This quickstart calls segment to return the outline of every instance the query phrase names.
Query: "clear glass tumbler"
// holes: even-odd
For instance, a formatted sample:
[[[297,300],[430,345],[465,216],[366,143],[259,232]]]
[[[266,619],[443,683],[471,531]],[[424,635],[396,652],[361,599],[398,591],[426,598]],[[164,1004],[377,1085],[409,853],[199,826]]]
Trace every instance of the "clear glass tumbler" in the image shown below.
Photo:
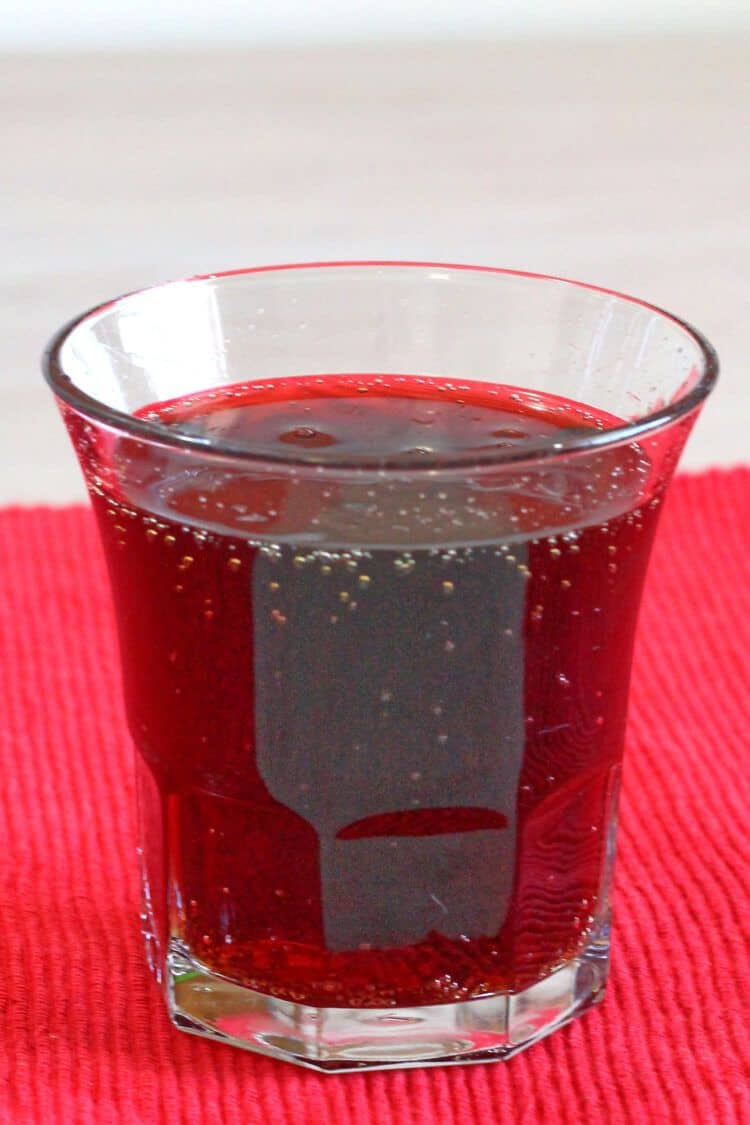
[[[718,368],[710,345],[686,323],[641,301],[571,281],[491,269],[414,263],[363,262],[245,270],[162,285],[102,305],[67,326],[50,345],[45,364],[88,483],[110,572],[118,623],[127,717],[136,752],[143,929],[149,960],[177,1027],[325,1071],[504,1059],[601,1000],[607,976],[616,814],[632,648],[643,578],[665,488]]]

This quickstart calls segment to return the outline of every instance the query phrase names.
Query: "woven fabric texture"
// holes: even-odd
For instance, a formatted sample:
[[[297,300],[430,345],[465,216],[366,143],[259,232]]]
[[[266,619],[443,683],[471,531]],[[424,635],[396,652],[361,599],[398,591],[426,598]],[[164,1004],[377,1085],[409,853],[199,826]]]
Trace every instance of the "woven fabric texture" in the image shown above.
[[[3,1041],[0,1056],[0,1122],[7,1123],[273,1125],[422,1125],[459,1122],[568,1123],[750,1123],[750,714],[750,469],[735,469],[677,478],[666,506],[648,578],[634,671],[615,897],[615,931],[611,985],[603,1005],[506,1064],[324,1076],[184,1035],[170,1026],[161,996],[146,967],[139,934],[131,754],[120,698],[115,637],[104,568],[91,515],[85,508],[7,510],[0,513],[1,833],[0,991]]]

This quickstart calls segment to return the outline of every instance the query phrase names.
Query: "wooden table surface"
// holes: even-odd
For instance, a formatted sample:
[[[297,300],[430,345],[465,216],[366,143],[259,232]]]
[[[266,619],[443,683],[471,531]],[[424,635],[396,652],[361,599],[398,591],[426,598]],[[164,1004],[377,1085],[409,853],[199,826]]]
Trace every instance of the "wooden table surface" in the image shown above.
[[[0,502],[62,502],[84,496],[79,472],[39,372],[38,356],[48,337],[67,317],[107,297],[168,278],[250,264],[326,258],[422,258],[501,265],[576,277],[639,295],[683,315],[705,331],[720,352],[725,374],[692,439],[683,463],[692,468],[749,459],[750,381],[747,365],[750,267],[750,39],[437,45],[363,46],[348,48],[0,57],[0,252],[0,437],[6,462],[0,475]]]

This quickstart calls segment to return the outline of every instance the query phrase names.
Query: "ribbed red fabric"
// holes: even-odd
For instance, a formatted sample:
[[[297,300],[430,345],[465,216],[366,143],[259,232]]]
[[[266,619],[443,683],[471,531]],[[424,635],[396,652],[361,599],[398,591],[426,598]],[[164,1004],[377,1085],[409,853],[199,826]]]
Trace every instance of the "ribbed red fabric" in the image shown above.
[[[103,565],[90,513],[83,508],[8,510],[0,514],[1,792],[2,862],[0,933],[2,1024],[0,1123],[125,1123],[404,1125],[469,1122],[560,1123],[750,1123],[750,765],[748,700],[750,676],[750,468],[678,478],[664,512],[643,608],[634,677],[615,901],[615,936],[611,987],[604,1005],[506,1064],[323,1077],[174,1031],[145,964],[138,928],[131,761],[121,705],[114,632]]]

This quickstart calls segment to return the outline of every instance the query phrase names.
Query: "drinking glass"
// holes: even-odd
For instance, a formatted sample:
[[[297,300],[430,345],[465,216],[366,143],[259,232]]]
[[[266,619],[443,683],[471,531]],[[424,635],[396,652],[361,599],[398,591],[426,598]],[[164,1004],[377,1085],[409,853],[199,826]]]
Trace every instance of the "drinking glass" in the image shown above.
[[[710,345],[688,324],[639,300],[572,281],[502,270],[424,263],[361,262],[248,269],[161,285],[103,304],[64,327],[49,347],[44,363],[85,475],[106,556],[117,618],[127,718],[135,749],[143,933],[149,962],[176,1027],[324,1071],[505,1059],[600,1001],[608,974],[611,887],[631,656],[642,583],[660,509],[680,452],[718,370]]]

